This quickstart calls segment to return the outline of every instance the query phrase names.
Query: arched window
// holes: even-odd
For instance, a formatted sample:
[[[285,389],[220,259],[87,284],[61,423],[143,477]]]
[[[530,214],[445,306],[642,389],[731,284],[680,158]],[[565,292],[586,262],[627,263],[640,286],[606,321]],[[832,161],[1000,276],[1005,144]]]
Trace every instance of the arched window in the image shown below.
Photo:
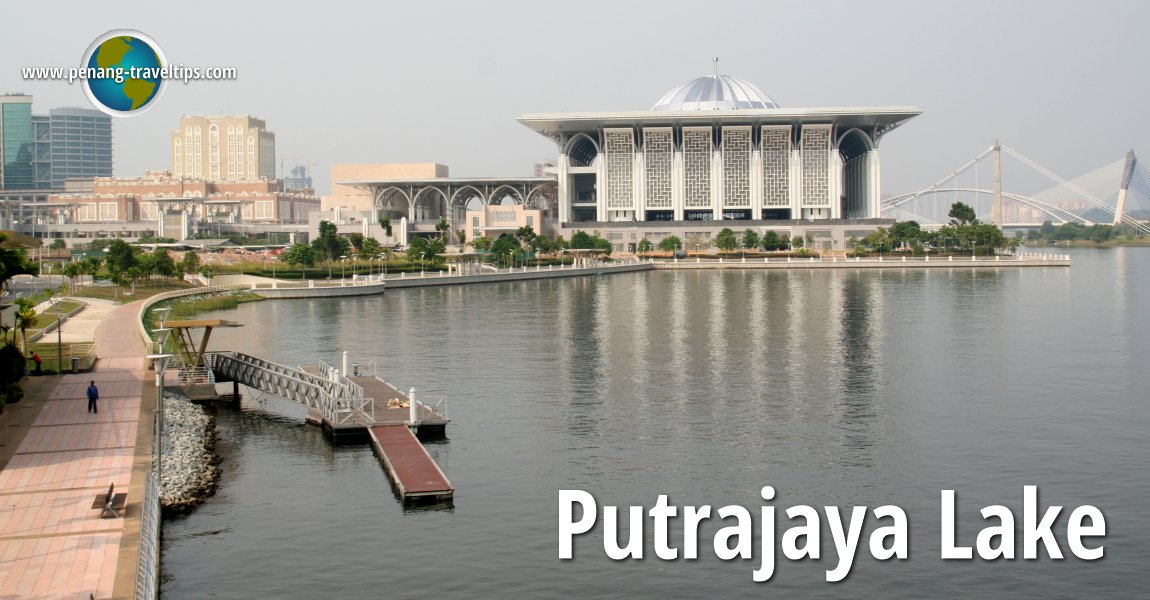
[[[212,124],[209,128],[209,143],[215,144],[219,143],[219,128],[217,124]]]

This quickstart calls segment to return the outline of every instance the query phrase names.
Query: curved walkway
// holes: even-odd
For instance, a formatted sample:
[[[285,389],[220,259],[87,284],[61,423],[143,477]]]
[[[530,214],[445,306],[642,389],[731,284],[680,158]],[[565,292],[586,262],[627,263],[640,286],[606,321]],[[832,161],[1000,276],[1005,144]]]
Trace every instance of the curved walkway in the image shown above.
[[[100,358],[93,373],[26,378],[24,401],[5,408],[0,430],[0,598],[129,598],[133,596],[139,535],[140,508],[146,471],[150,468],[153,407],[141,398],[155,396],[154,382],[147,376],[144,346],[137,333],[138,304],[134,303],[116,307],[105,314],[94,334]],[[113,483],[117,492],[127,492],[127,507],[122,518],[100,519],[100,509],[92,509],[93,500]],[[87,413],[85,389],[92,379],[100,389],[99,414]]]

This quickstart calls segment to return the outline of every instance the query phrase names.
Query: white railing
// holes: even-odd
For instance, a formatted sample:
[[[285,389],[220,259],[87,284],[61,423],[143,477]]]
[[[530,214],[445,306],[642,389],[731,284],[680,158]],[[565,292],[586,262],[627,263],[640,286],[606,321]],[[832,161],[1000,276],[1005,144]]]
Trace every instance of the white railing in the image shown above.
[[[145,479],[144,495],[141,505],[140,533],[135,582],[134,600],[153,600],[159,596],[160,528],[161,513],[159,495],[159,487],[154,473],[148,472]]]

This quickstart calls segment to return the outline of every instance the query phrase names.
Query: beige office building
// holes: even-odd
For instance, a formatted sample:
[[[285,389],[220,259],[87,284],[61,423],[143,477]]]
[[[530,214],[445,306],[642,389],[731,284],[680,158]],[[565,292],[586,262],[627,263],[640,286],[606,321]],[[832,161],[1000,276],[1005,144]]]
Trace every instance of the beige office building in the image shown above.
[[[264,120],[245,115],[239,116],[217,115],[213,116],[182,116],[179,128],[171,132],[170,146],[172,152],[171,171],[175,178],[214,181],[249,181],[261,179],[275,180],[275,133],[268,130]]]

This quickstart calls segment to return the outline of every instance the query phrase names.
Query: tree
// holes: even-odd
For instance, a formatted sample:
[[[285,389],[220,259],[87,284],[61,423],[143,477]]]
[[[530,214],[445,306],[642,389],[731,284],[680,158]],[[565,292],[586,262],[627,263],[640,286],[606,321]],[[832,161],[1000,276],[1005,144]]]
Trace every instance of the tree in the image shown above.
[[[8,238],[7,234],[0,233],[0,286],[8,282],[13,276],[24,274],[32,274],[36,272],[33,267],[28,261],[25,251],[21,248],[4,247]]]
[[[798,249],[804,247],[804,238],[797,234],[791,237],[791,245],[793,249]]]
[[[714,244],[719,250],[726,251],[734,250],[738,244],[738,239],[732,230],[728,228],[724,228],[714,237]]]
[[[519,227],[514,235],[520,242],[530,244],[533,239],[537,236],[532,227],[528,225],[528,226]]]
[[[383,248],[379,241],[372,237],[368,237],[363,239],[362,245],[359,249],[360,256],[370,258],[383,253]]]
[[[282,253],[281,257],[283,261],[290,265],[308,267],[314,267],[316,260],[316,253],[312,247],[301,243],[296,243]]]
[[[743,248],[748,249],[758,248],[760,241],[760,236],[753,229],[746,229],[743,235],[743,241],[742,239]]]
[[[69,283],[70,293],[75,294],[75,279],[84,273],[83,268],[81,263],[77,262],[68,262],[63,268],[63,274],[69,278]]]
[[[357,233],[352,233],[347,236],[348,241],[358,254],[361,249],[365,238],[361,233],[355,232]]]
[[[462,228],[456,231],[460,246],[461,245],[466,245],[467,241],[467,234],[466,229]]]
[[[211,264],[206,264],[201,266],[199,270],[199,274],[210,281],[213,276],[213,270]]]
[[[96,276],[103,265],[103,259],[93,256],[84,259],[82,263],[84,272],[89,275],[94,282]]]
[[[180,271],[166,248],[156,248],[152,254],[154,262],[152,272],[165,278],[175,277]]]
[[[879,227],[864,238],[863,242],[875,252],[881,253],[890,251],[891,238],[888,231],[884,227]]]
[[[899,246],[906,244],[913,246],[917,244],[922,240],[923,232],[919,224],[915,220],[896,222],[889,230],[889,237],[894,246]]]
[[[143,270],[138,266],[133,266],[126,271],[124,275],[131,284],[131,294],[134,295],[136,282],[144,276]]]
[[[130,268],[136,265],[136,257],[131,246],[120,239],[115,239],[109,245],[106,254],[106,267],[114,281],[120,279],[125,272]]]
[[[18,307],[16,315],[16,325],[21,332],[22,342],[22,349],[27,352],[27,329],[34,327],[38,324],[38,316],[34,309],[34,302],[29,298],[16,298],[16,303]]]
[[[66,241],[61,238],[55,238],[51,243],[48,248],[53,251],[53,255],[63,250],[66,249],[67,245]]]
[[[485,236],[479,236],[469,243],[476,252],[484,252],[490,250],[493,242],[492,238]]]
[[[389,239],[392,237],[392,229],[391,220],[389,216],[382,214],[379,217],[379,223],[381,227],[384,231],[386,237]]]
[[[595,248],[595,242],[592,236],[583,231],[578,231],[573,234],[570,241],[569,248],[574,249],[591,249]]]
[[[638,242],[637,247],[638,252],[643,252],[643,253],[652,251],[653,245],[651,241],[645,237]]]
[[[418,236],[414,236],[410,238],[407,248],[406,253],[407,258],[412,261],[422,261],[427,253],[428,249],[427,239]]]
[[[780,242],[778,233],[773,230],[769,230],[760,238],[760,244],[763,249],[767,251],[773,251],[779,249]]]
[[[502,234],[493,243],[491,247],[491,251],[497,258],[501,264],[510,264],[515,254],[521,251],[520,241],[513,236]]]
[[[676,250],[681,249],[682,243],[679,237],[673,235],[665,237],[659,242],[658,247],[661,251],[669,252],[673,252]]]
[[[319,226],[319,234],[316,239],[312,241],[312,247],[317,254],[317,258],[325,258],[329,265],[329,270],[331,263],[335,258],[349,254],[350,245],[349,241],[345,238],[338,235],[337,230],[337,226],[333,223],[326,221],[320,221]]]
[[[441,217],[437,222],[435,226],[436,231],[438,232],[441,239],[444,239],[446,234],[450,230],[450,226],[445,219]]]
[[[974,208],[962,202],[955,202],[952,205],[948,215],[952,219],[951,224],[960,225],[970,224],[977,222],[976,214]]]
[[[200,265],[200,260],[198,254],[192,250],[185,253],[181,262],[181,271],[185,274],[193,274],[197,273]]]

